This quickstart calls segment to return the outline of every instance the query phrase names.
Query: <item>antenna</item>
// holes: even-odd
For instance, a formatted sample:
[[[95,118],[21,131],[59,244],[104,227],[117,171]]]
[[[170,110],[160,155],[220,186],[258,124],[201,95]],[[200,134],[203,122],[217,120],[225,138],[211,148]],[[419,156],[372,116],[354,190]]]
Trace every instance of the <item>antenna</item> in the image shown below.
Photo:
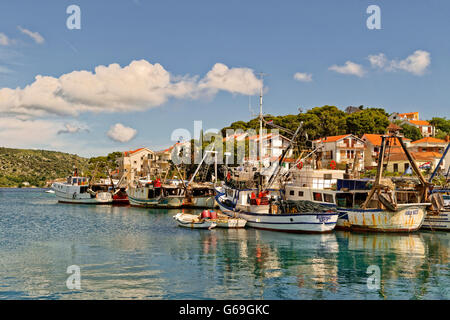
[[[260,143],[259,150],[259,157],[260,159],[259,164],[260,170],[262,169],[263,157],[263,136],[262,138],[263,131],[262,126],[263,128],[263,111],[262,107],[263,103],[263,89],[264,85],[263,84],[263,80],[264,76],[267,76],[267,74],[260,72],[259,75],[261,80],[260,97],[260,109],[259,118],[260,122],[259,141],[259,145]]]

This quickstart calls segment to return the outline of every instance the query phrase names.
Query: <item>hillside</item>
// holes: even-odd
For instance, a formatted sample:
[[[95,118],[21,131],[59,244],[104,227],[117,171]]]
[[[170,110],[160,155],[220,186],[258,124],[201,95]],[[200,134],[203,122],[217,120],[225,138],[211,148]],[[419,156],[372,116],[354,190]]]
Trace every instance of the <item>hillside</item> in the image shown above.
[[[87,168],[88,159],[74,155],[60,152],[40,150],[17,149],[5,148],[0,147],[0,187],[14,187],[23,186],[23,182],[28,182],[31,186],[44,187],[47,181],[59,178],[63,178],[72,173],[74,164],[80,171]]]

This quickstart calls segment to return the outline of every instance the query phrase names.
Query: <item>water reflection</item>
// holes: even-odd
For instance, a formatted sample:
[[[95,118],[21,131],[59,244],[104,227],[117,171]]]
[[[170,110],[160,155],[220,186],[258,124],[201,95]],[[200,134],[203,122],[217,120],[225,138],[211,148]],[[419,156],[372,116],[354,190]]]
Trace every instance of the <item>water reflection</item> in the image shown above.
[[[95,299],[303,299],[449,299],[447,288],[450,284],[449,258],[450,235],[442,232],[423,232],[412,234],[370,234],[339,232],[318,235],[304,234],[291,234],[251,229],[235,229],[191,230],[178,227],[172,217],[178,210],[150,210],[128,207],[61,205],[42,193],[9,192],[0,203],[0,298]],[[70,291],[65,285],[67,267],[74,264],[81,266],[82,290]],[[381,289],[372,291],[367,288],[367,269],[372,264],[381,268]]]

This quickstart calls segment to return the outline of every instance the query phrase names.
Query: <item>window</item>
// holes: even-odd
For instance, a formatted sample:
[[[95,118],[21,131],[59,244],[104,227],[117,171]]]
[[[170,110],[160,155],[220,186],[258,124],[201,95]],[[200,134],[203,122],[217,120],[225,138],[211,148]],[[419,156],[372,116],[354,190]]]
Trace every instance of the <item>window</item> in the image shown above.
[[[298,195],[299,197],[303,197],[304,195],[303,191],[298,191]]]
[[[294,194],[294,190],[290,190],[290,195],[293,196]]]
[[[324,174],[323,178],[325,179],[323,180],[331,180],[332,178],[332,174]]]
[[[394,163],[393,168],[394,172],[398,172],[398,164],[396,163]]]
[[[321,202],[323,201],[322,198],[322,194],[320,193],[314,192],[313,195],[314,200],[317,201]]]
[[[334,203],[333,199],[333,195],[331,194],[324,194],[324,201],[328,203]]]
[[[409,170],[409,163],[405,163],[404,166],[404,170],[405,172],[408,168]]]

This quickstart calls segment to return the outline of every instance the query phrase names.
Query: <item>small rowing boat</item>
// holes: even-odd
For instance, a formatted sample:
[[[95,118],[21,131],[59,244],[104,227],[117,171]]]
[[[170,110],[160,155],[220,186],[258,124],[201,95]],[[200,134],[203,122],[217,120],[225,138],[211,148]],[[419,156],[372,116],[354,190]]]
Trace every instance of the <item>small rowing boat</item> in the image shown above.
[[[188,228],[203,229],[211,229],[216,227],[217,225],[215,222],[210,219],[201,218],[201,216],[197,215],[178,213],[173,217],[177,222],[179,226]]]

